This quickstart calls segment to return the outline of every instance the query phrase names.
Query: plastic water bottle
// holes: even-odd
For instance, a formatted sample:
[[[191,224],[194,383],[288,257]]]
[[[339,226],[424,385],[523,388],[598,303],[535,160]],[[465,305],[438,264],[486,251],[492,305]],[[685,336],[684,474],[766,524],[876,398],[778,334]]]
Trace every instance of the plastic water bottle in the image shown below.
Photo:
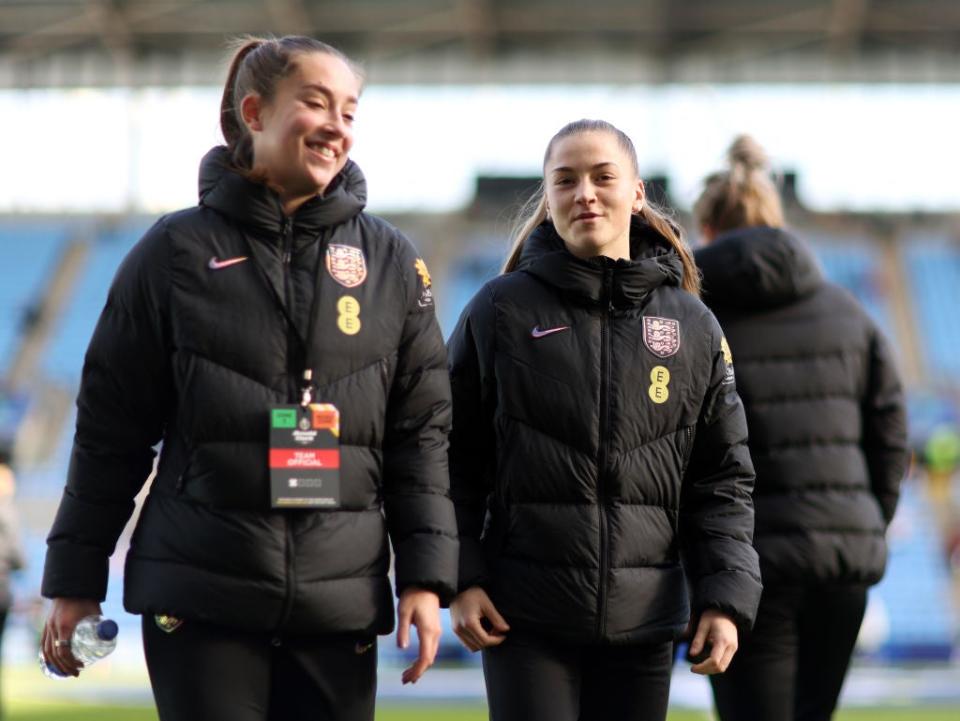
[[[70,639],[70,645],[73,656],[87,667],[110,654],[116,647],[116,639],[118,632],[118,627],[116,622],[98,615],[92,615],[84,618],[77,625]],[[39,661],[41,670],[48,678],[59,679],[70,678],[46,662],[42,649],[39,653]]]

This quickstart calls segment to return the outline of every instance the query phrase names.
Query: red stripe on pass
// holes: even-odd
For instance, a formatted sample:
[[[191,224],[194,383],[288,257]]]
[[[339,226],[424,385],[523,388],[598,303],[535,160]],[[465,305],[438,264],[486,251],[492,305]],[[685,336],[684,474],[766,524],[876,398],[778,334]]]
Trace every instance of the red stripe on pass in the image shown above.
[[[271,468],[322,468],[335,469],[339,468],[340,452],[335,449],[270,449],[269,464]]]

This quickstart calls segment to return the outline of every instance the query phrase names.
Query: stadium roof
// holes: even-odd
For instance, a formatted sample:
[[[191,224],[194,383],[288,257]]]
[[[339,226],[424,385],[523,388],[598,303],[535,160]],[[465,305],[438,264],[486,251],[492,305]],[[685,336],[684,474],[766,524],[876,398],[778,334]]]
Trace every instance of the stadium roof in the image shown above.
[[[0,87],[219,84],[226,41],[243,33],[310,34],[334,43],[367,65],[372,81],[389,83],[558,82],[960,82],[960,2],[945,0],[0,0]]]

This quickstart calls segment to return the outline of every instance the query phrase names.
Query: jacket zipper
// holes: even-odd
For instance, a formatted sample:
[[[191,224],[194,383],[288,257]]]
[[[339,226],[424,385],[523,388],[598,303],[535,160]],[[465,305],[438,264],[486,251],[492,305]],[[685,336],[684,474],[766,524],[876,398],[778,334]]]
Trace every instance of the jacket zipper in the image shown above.
[[[605,268],[603,280],[603,313],[601,317],[601,376],[600,399],[600,443],[599,447],[597,496],[600,538],[600,565],[598,591],[597,637],[602,640],[605,633],[607,593],[606,592],[609,561],[607,518],[607,510],[605,494],[605,485],[609,452],[610,398],[610,326],[612,322],[611,284],[612,280],[612,271]]]
[[[282,629],[287,623],[292,612],[295,594],[296,580],[295,555],[294,551],[295,541],[291,520],[288,513],[280,513],[284,525],[285,541],[286,581],[284,601],[277,630]],[[284,284],[284,300],[287,307],[292,312],[292,300],[290,290],[290,268],[293,242],[292,221],[289,217],[284,217],[282,229],[282,260]],[[289,368],[291,349],[296,346],[298,339],[292,337],[297,331],[288,320],[288,397],[290,402],[294,403],[298,402],[298,389],[297,385],[301,369]]]

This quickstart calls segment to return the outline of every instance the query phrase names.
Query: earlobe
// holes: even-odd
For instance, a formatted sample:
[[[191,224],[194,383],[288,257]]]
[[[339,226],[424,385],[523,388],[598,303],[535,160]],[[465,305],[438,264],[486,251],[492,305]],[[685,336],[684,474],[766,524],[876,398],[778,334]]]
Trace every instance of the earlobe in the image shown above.
[[[645,199],[645,189],[643,181],[641,179],[638,184],[635,202],[634,202],[632,211],[634,214],[638,214],[642,211]]]
[[[240,107],[241,115],[247,127],[250,131],[262,131],[261,112],[261,103],[258,95],[252,93],[245,96],[241,101]]]

